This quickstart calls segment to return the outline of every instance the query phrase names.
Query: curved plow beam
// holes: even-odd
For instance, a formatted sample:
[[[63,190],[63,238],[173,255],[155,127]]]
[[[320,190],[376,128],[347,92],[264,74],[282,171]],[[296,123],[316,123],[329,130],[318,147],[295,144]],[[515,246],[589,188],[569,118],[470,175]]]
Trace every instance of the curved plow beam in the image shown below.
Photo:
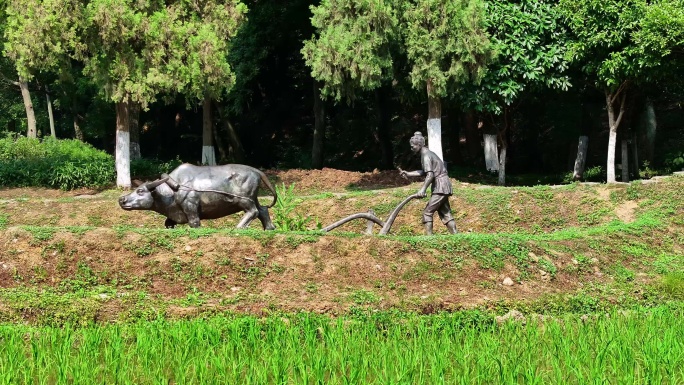
[[[404,200],[393,210],[388,219],[387,222],[384,222],[374,215],[372,211],[365,213],[359,213],[351,215],[321,229],[323,232],[328,232],[354,219],[365,219],[382,227],[382,228],[379,234],[384,235],[388,234],[394,221],[403,207],[411,200],[420,198],[417,194],[413,194]],[[372,233],[371,225],[369,222],[369,228],[367,231],[368,235]]]
[[[393,211],[387,221],[384,225],[379,233],[380,235],[384,235],[388,234],[394,221],[398,215],[400,211],[410,200],[415,199],[421,199],[417,194],[413,194],[400,203]]]
[[[323,232],[328,232],[352,220],[357,219],[365,219],[369,221],[373,222],[381,226],[385,226],[385,222],[384,222],[377,217],[371,213],[358,213],[349,216],[336,222],[321,229]]]

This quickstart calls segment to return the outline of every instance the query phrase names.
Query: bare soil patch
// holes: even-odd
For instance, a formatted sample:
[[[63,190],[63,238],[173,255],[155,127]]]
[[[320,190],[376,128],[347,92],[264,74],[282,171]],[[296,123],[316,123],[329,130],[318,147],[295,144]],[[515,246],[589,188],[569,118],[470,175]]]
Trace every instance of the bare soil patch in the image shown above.
[[[637,202],[633,201],[626,201],[618,206],[616,209],[616,214],[619,219],[626,223],[632,223],[635,219],[635,211],[638,206]]]
[[[411,182],[400,177],[398,171],[392,170],[365,172],[359,172],[339,170],[327,168],[320,170],[303,170],[299,169],[283,170],[274,170],[266,171],[266,174],[278,184],[283,184],[287,186],[294,183],[299,191],[306,193],[317,192],[341,192],[353,190],[376,189],[403,186],[409,185]]]

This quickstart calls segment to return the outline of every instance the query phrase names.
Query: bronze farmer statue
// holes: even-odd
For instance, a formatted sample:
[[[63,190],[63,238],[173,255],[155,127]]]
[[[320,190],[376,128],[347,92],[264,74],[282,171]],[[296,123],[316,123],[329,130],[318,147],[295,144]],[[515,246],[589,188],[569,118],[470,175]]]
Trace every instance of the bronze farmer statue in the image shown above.
[[[432,194],[423,212],[423,221],[425,229],[427,235],[432,235],[433,231],[433,217],[435,212],[438,212],[440,218],[452,234],[457,233],[456,227],[449,203],[449,198],[452,194],[452,187],[451,182],[447,174],[445,166],[442,160],[425,146],[425,139],[421,132],[415,132],[414,136],[410,139],[411,150],[415,153],[419,153],[421,158],[422,170],[408,172],[400,169],[400,175],[405,178],[412,177],[420,177],[425,176],[425,182],[417,194],[422,198],[426,196],[428,187],[432,186]]]

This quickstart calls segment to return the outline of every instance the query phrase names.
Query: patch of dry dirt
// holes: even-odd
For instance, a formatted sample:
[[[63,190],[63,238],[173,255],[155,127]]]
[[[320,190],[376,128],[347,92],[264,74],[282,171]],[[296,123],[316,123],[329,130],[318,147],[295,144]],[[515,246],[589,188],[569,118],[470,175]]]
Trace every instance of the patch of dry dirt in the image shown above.
[[[373,189],[404,186],[409,185],[411,182],[400,177],[398,171],[392,170],[365,172],[346,171],[327,168],[320,170],[303,170],[299,169],[283,170],[272,170],[266,171],[267,175],[278,184],[284,184],[286,187],[295,182],[298,190],[305,192],[343,192],[352,189]]]
[[[616,208],[616,214],[618,218],[622,221],[626,223],[632,223],[635,219],[635,211],[638,206],[637,202],[633,201],[625,201]]]

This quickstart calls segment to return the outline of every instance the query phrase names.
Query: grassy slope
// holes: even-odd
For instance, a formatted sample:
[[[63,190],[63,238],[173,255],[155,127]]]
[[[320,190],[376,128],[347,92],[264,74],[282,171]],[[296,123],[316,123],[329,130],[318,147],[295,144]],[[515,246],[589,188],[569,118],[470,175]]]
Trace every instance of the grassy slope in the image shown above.
[[[499,188],[457,183],[452,205],[462,235],[446,236],[442,225],[435,226],[442,235],[427,238],[421,235],[420,214],[424,202],[415,201],[406,206],[389,236],[361,236],[366,224],[360,220],[325,235],[315,231],[315,222],[326,225],[350,214],[373,209],[382,219],[419,185],[362,191],[294,190],[292,218],[311,216],[308,232],[263,232],[255,228],[244,231],[231,230],[239,216],[203,223],[203,229],[163,229],[161,216],[153,213],[125,212],[116,206],[117,191],[108,191],[88,199],[25,193],[0,202],[0,321],[25,321],[41,324],[182,317],[210,314],[227,310],[260,314],[296,310],[340,314],[364,308],[415,310],[423,312],[469,308],[489,308],[501,313],[513,308],[539,313],[590,312],[612,307],[650,306],[684,299],[684,207],[681,194],[684,178],[674,177],[647,184],[637,182],[627,185],[573,185],[556,188],[546,187]],[[515,282],[511,287],[503,284],[505,277]]]

